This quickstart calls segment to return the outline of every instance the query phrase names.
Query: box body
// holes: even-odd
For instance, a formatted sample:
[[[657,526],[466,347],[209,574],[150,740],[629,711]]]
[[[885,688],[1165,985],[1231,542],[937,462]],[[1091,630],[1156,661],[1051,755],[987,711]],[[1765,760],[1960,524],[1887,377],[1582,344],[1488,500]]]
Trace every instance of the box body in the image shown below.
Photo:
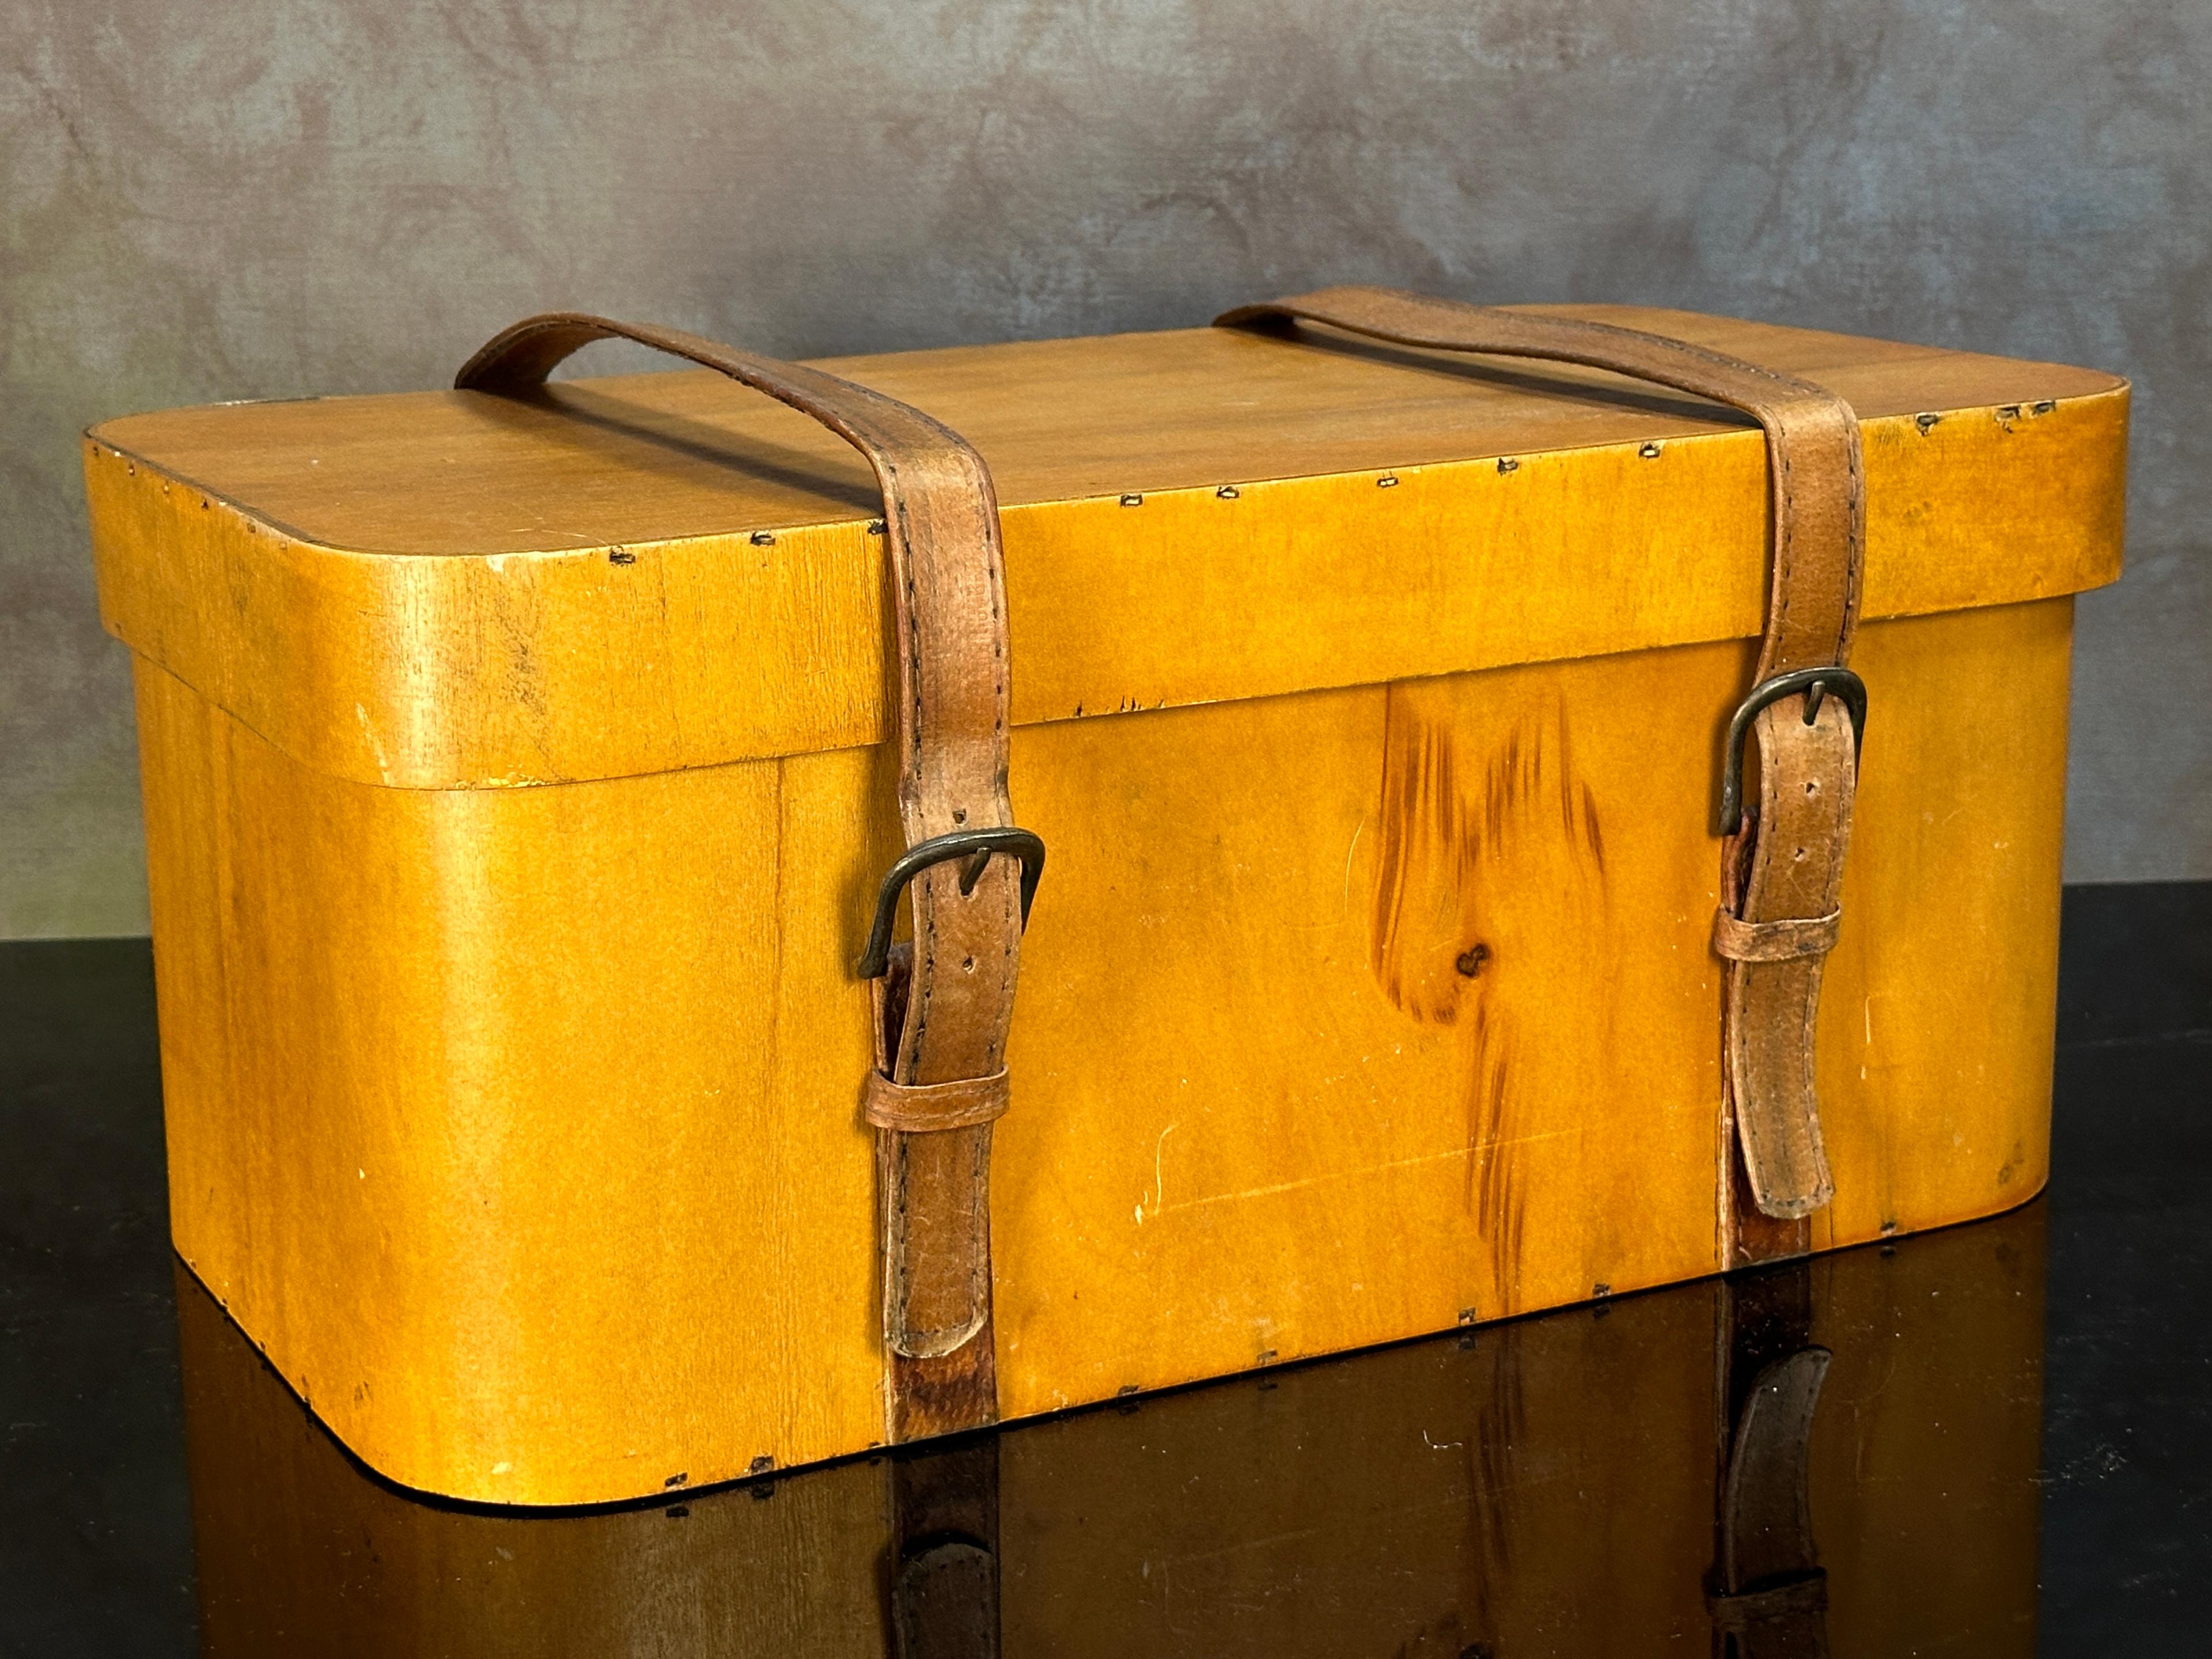
[[[734,387],[681,374],[582,384],[529,405],[458,393],[138,417],[94,430],[87,456],[106,618],[135,650],[178,1249],[318,1414],[370,1466],[406,1486],[494,1503],[577,1504],[636,1497],[863,1450],[883,1436],[866,985],[851,975],[877,877],[899,846],[884,735],[880,552],[850,465]],[[1011,1418],[1716,1272],[1721,964],[1708,946],[1720,857],[1710,819],[1722,726],[1749,678],[1764,577],[1760,440],[1723,415],[1593,374],[1466,373],[1418,353],[1343,353],[1200,331],[856,361],[836,366],[963,429],[1000,480],[1015,666],[1014,805],[1053,859],[1029,934],[991,1188],[1000,1404]],[[1822,1249],[1991,1212],[2039,1191],[2046,1171],[2071,593],[2118,574],[2125,388],[2102,375],[1697,319],[1629,316],[1834,385],[1863,416],[1870,529],[1860,670],[1873,696],[1839,945],[1828,963],[1818,1074],[1838,1198],[1813,1224]]]

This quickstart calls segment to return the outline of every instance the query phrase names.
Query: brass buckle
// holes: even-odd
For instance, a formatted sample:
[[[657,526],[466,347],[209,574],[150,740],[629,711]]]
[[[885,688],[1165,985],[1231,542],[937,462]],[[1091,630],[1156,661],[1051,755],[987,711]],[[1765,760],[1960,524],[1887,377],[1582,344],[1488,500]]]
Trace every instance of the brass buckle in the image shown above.
[[[957,830],[930,838],[911,847],[888,869],[880,887],[867,945],[856,970],[862,979],[881,978],[888,972],[890,951],[899,898],[914,878],[931,866],[965,856],[971,860],[962,874],[959,884],[963,895],[971,893],[994,853],[1012,853],[1021,860],[1020,907],[1023,927],[1026,925],[1045,861],[1045,847],[1040,837],[1029,830],[1009,826]]]
[[[1855,739],[1854,769],[1862,753],[1868,702],[1865,684],[1855,672],[1839,666],[1818,666],[1779,674],[1754,687],[1732,716],[1728,732],[1719,816],[1722,835],[1735,836],[1741,827],[1743,752],[1751,721],[1765,708],[1781,698],[1802,691],[1808,692],[1803,724],[1814,725],[1825,696],[1832,692],[1843,701],[1852,720]]]

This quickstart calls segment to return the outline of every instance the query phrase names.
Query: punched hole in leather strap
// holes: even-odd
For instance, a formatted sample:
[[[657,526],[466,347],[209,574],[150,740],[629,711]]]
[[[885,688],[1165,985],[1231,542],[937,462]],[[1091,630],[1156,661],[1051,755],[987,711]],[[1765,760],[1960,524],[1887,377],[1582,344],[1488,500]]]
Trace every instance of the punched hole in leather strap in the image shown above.
[[[1825,955],[1834,948],[1839,934],[1840,912],[1840,908],[1817,918],[1754,921],[1743,920],[1722,908],[1716,913],[1712,940],[1714,951],[1723,957],[1737,962],[1778,962]]]
[[[878,1128],[908,1133],[939,1133],[989,1123],[1006,1115],[1010,1103],[1009,1074],[1004,1067],[987,1077],[925,1085],[901,1085],[878,1071],[872,1071],[866,1082],[863,1112],[866,1121]]]

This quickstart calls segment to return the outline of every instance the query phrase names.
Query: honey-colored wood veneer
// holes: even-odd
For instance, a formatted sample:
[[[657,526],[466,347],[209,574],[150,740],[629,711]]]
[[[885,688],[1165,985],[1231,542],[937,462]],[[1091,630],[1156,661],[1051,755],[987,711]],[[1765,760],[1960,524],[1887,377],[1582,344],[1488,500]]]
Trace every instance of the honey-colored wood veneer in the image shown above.
[[[714,377],[677,374],[566,385],[538,403],[441,392],[141,416],[95,428],[86,451],[105,615],[137,659],[176,1238],[181,1255],[352,1449],[403,1484],[493,1502],[561,1504],[637,1496],[863,1449],[882,1435],[866,988],[851,975],[877,878],[899,845],[884,737],[881,561],[863,475],[809,428]],[[852,360],[836,366],[963,428],[1000,481],[1015,659],[1014,806],[1053,850],[1029,938],[992,1183],[1000,1405],[1016,1416],[1714,1271],[1720,965],[1708,948],[1719,856],[1710,823],[1721,728],[1749,677],[1765,585],[1759,436],[1708,409],[1587,375],[1203,331]],[[2126,392],[2107,376],[1700,319],[1596,310],[1706,340],[1843,390],[1865,418],[1870,532],[1860,669],[1873,697],[1840,946],[1830,961],[1818,1063],[1838,1201],[1814,1223],[1821,1247],[1986,1213],[2032,1195],[2045,1170],[2071,598],[2118,574]]]

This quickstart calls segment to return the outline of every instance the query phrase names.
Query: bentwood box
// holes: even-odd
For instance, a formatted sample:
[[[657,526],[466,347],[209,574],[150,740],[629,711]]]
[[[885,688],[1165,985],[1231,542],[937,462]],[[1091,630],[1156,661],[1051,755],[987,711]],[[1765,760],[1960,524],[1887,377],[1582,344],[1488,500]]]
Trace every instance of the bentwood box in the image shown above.
[[[623,1499],[1960,1220],[2021,1202],[2045,1180],[2072,597],[2119,574],[2127,388],[2104,374],[1678,313],[1594,307],[1490,310],[1351,289],[1233,313],[1217,327],[786,365],[673,333],[561,315],[516,325],[471,360],[453,392],[222,406],[110,421],[85,446],[104,619],[135,653],[175,1238],[182,1259],[343,1443],[394,1481],[471,1500],[549,1505]],[[555,363],[617,331],[707,367],[545,385]]]

